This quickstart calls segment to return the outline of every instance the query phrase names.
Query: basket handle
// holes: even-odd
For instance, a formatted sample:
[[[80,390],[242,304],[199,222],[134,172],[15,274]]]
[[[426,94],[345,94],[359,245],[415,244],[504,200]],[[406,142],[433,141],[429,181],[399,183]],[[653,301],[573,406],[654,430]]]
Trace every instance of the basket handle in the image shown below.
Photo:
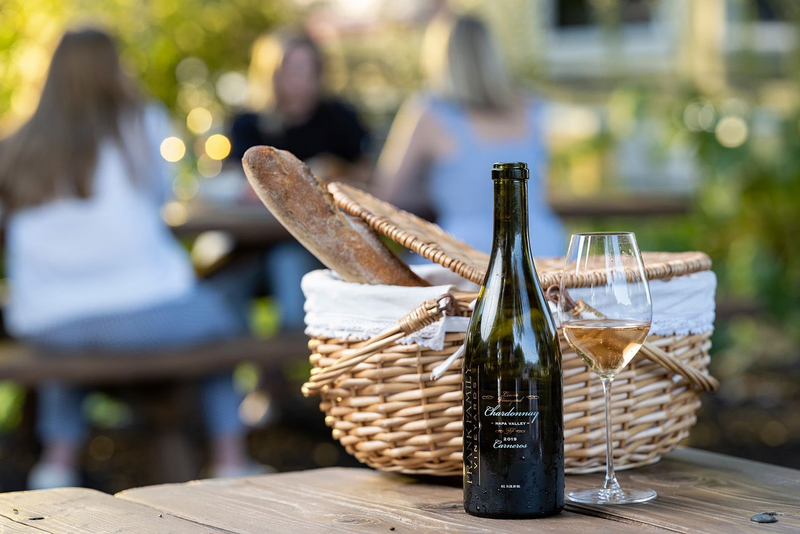
[[[683,377],[692,385],[704,391],[712,393],[717,391],[720,384],[712,375],[706,374],[687,364],[650,342],[645,341],[639,352],[666,369]],[[597,318],[605,318],[604,315],[581,300],[576,301],[566,292],[561,292],[558,285],[551,285],[545,292],[547,300],[558,306],[561,298],[565,298],[564,309],[578,315],[586,311]]]
[[[642,346],[639,352],[655,363],[657,363],[666,369],[682,376],[692,385],[706,392],[715,393],[718,389],[720,385],[718,380],[709,374],[704,373],[693,367],[686,364],[682,361],[650,342],[645,341]]]
[[[448,293],[436,299],[429,300],[398,320],[396,324],[382,333],[349,349],[344,349],[334,365],[323,369],[314,369],[310,378],[301,388],[303,395],[309,397],[319,393],[322,388],[332,383],[341,376],[379,351],[437,321],[443,316],[445,311],[456,304],[455,298]],[[683,377],[692,385],[704,391],[714,393],[719,389],[719,383],[714,377],[688,365],[650,342],[645,341],[639,351],[648,358],[666,369]],[[456,353],[434,371],[432,379],[436,379],[457,360]]]
[[[437,321],[444,315],[445,311],[458,305],[454,296],[446,294],[434,299],[428,300],[397,321],[397,323],[382,333],[351,348],[343,350],[335,363],[331,366],[324,369],[314,369],[310,378],[301,388],[303,395],[308,397],[319,393],[322,388],[332,383],[342,375],[383,349]]]

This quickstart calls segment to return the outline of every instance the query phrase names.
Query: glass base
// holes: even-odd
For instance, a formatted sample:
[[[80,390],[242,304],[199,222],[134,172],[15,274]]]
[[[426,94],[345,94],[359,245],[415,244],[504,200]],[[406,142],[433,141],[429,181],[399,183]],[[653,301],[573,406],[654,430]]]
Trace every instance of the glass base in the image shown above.
[[[568,501],[585,504],[607,505],[630,504],[647,502],[656,498],[657,494],[654,490],[648,489],[605,489],[601,488],[599,489],[569,492],[567,496]]]

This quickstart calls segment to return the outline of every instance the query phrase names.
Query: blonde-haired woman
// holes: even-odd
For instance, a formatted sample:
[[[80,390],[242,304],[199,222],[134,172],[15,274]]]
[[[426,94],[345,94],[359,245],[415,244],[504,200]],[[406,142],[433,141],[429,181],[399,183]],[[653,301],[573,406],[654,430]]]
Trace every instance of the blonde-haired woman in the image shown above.
[[[429,92],[414,97],[404,104],[395,120],[378,163],[379,195],[413,212],[433,215],[444,229],[479,250],[490,251],[492,236],[492,185],[488,173],[495,161],[526,161],[531,169],[529,192],[531,228],[535,237],[532,246],[535,256],[556,256],[563,253],[564,239],[562,226],[547,204],[544,184],[547,153],[542,131],[543,109],[540,101],[527,97],[514,89],[486,26],[479,19],[469,16],[440,18],[431,23],[423,43],[422,64]]]
[[[56,352],[112,351],[134,355],[141,351],[196,345],[242,334],[247,328],[244,318],[221,286],[197,282],[188,255],[160,218],[160,210],[169,189],[170,175],[159,153],[159,143],[169,134],[166,114],[158,107],[146,104],[120,67],[113,39],[99,29],[66,32],[54,53],[38,106],[30,120],[14,135],[0,143],[0,198],[6,218],[6,263],[10,284],[10,301],[4,318],[9,332],[26,342]],[[29,475],[29,489],[79,485],[79,452],[89,430],[81,409],[84,389],[55,381],[40,387],[36,427],[43,446],[41,459]],[[258,472],[245,453],[245,428],[238,418],[239,396],[228,373],[206,380],[202,389],[203,413],[212,438],[212,473],[224,477]]]

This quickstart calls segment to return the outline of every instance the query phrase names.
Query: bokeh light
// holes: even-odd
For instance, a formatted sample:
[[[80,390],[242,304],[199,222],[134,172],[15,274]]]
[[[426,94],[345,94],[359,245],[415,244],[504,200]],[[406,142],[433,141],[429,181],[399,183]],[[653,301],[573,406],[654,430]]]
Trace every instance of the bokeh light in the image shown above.
[[[225,258],[235,248],[235,243],[232,237],[227,233],[220,231],[206,231],[197,236],[194,242],[191,252],[192,261],[196,268],[203,270],[211,268]]]
[[[700,124],[699,117],[700,112],[703,108],[703,104],[700,102],[692,102],[685,106],[683,116],[684,122],[686,126],[690,131],[697,132],[701,131],[703,129]]]
[[[271,399],[266,393],[259,391],[253,391],[246,396],[239,407],[239,417],[242,422],[251,427],[262,425],[268,414],[271,403]]]
[[[184,156],[186,152],[186,147],[183,141],[176,137],[172,136],[165,139],[160,146],[160,153],[165,160],[171,162],[176,162],[181,160]]]
[[[188,20],[178,25],[174,31],[174,37],[176,45],[185,52],[194,52],[200,48],[205,36],[205,31],[196,21]]]
[[[788,439],[788,432],[786,427],[782,422],[775,420],[766,422],[759,434],[759,436],[762,442],[771,447],[776,447],[784,444]]]
[[[37,42],[26,42],[22,52],[18,55],[17,66],[20,75],[23,80],[30,82],[36,81],[43,75],[47,68],[49,63],[49,54],[47,50]]]
[[[714,107],[710,103],[706,103],[699,111],[697,117],[698,123],[701,128],[706,131],[713,131],[716,117],[716,113]]]
[[[20,117],[26,117],[32,114],[35,110],[38,103],[38,94],[31,86],[19,87],[13,94],[11,100],[11,111],[16,115]]]
[[[183,201],[189,201],[197,196],[199,189],[199,182],[196,176],[192,173],[188,173],[177,177],[173,180],[172,189],[173,193],[178,200]]]
[[[198,172],[203,176],[207,178],[211,178],[216,176],[221,172],[222,164],[220,160],[211,158],[209,155],[204,154],[198,158],[197,165]]]
[[[208,131],[211,127],[213,123],[213,117],[211,113],[208,109],[202,107],[198,107],[191,110],[187,116],[186,122],[189,130],[195,134],[202,134]]]
[[[103,462],[108,460],[114,455],[115,447],[113,440],[107,436],[103,435],[99,435],[92,439],[89,444],[89,454],[94,461]]]
[[[162,209],[162,219],[170,226],[179,226],[185,224],[188,218],[188,212],[185,205],[181,202],[173,201],[164,205]]]
[[[724,100],[721,106],[723,113],[727,115],[737,115],[743,117],[747,116],[749,109],[746,103],[742,99],[738,98],[729,98]]]
[[[219,77],[216,84],[217,95],[224,104],[235,107],[242,106],[247,102],[248,94],[248,84],[247,79],[243,74],[236,72],[226,72]]]
[[[208,68],[203,60],[196,57],[189,57],[182,60],[177,66],[175,71],[177,80],[182,83],[191,84],[198,86],[205,82],[209,73]]]
[[[716,140],[723,146],[729,148],[735,148],[741,146],[746,140],[748,136],[748,127],[745,121],[740,116],[728,116],[719,121],[715,130]]]
[[[315,446],[313,453],[314,462],[321,467],[327,467],[335,465],[339,459],[340,453],[336,445],[327,442],[323,442]]]
[[[205,96],[197,87],[191,84],[182,84],[177,95],[177,103],[179,108],[188,112],[197,107],[201,107],[207,104],[208,99]]]
[[[206,154],[211,158],[215,160],[223,160],[230,154],[231,148],[231,144],[228,138],[221,134],[213,134],[206,140],[205,147]]]

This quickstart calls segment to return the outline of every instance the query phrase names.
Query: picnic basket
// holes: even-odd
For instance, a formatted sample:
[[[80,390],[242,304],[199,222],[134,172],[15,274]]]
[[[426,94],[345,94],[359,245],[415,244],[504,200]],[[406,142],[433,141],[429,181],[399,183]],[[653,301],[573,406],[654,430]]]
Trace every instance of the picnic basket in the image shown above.
[[[380,470],[413,474],[450,476],[462,474],[462,417],[461,348],[465,332],[447,332],[442,350],[433,350],[415,343],[400,345],[399,340],[441,319],[444,314],[469,317],[469,305],[478,295],[472,291],[455,291],[420,304],[389,329],[369,339],[318,336],[310,338],[312,372],[302,391],[306,396],[319,395],[326,422],[335,438],[358,460]],[[615,468],[626,469],[654,463],[685,439],[696,420],[700,391],[715,392],[719,383],[707,373],[711,331],[684,335],[649,336],[639,355],[615,380],[613,409]],[[489,258],[449,235],[437,226],[342,183],[328,186],[338,206],[353,216],[359,217],[381,234],[470,281],[481,284]],[[605,463],[605,418],[601,383],[560,335],[564,377],[565,466],[567,473],[585,473],[603,470]],[[710,270],[711,260],[701,252],[642,254],[649,280],[664,280]],[[563,259],[536,259],[537,272],[545,292],[559,283]],[[567,282],[570,287],[588,286],[589,278],[575,277]],[[430,376],[435,369],[440,376],[435,380]]]

